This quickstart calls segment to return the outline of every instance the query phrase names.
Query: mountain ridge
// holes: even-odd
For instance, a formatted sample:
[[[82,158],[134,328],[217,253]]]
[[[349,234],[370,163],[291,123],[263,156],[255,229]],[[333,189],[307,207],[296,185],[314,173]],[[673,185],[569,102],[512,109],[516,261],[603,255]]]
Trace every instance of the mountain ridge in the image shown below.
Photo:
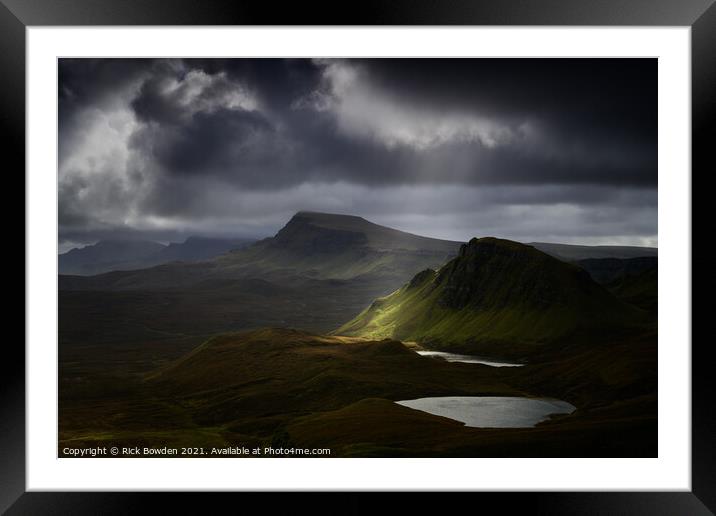
[[[658,257],[658,248],[652,247],[608,245],[597,245],[593,246],[572,244],[567,244],[547,242],[530,242],[526,244],[562,260],[571,262],[588,259],[601,259],[605,258],[626,259],[642,257]]]
[[[252,243],[253,239],[204,237],[198,236],[190,236],[184,241],[165,244],[149,240],[127,239],[107,239],[82,247],[77,247],[58,255],[58,274],[89,276],[119,271],[129,271],[149,268],[176,261],[193,262],[208,260],[229,251]]]
[[[188,288],[211,281],[256,277],[280,283],[310,280],[367,281],[375,286],[367,289],[378,295],[387,294],[412,278],[415,272],[428,268],[437,268],[456,255],[462,243],[417,235],[378,225],[358,216],[305,211],[299,211],[273,236],[203,261],[192,263],[188,260],[177,262],[177,255],[150,262],[124,264],[120,267],[110,267],[113,271],[91,271],[60,268],[60,289],[81,290],[94,290]],[[174,252],[177,246],[169,246],[161,250],[164,255]],[[194,240],[190,238],[184,243],[185,247]]]
[[[242,267],[247,274],[265,273],[265,269],[290,271],[295,269],[315,277],[326,264],[325,257],[344,264],[333,262],[330,277],[345,279],[375,272],[375,266],[391,265],[377,262],[390,261],[387,255],[410,255],[429,257],[411,263],[401,260],[392,265],[394,276],[398,266],[409,267],[409,275],[427,266],[438,266],[456,254],[462,242],[434,238],[410,233],[374,223],[360,216],[301,210],[297,212],[274,236],[255,241],[248,239],[219,239],[207,237],[188,237],[185,242],[166,245],[150,241],[117,240],[116,248],[101,259],[91,256],[109,245],[110,240],[59,254],[59,274],[95,275],[113,271],[132,271],[146,269],[175,261],[190,261],[214,260],[240,273]],[[620,246],[582,246],[537,242],[530,245],[562,260],[570,262],[591,258],[625,258],[656,255],[657,249]],[[142,246],[147,249],[124,256],[120,245],[128,248]],[[339,271],[349,259],[360,263],[352,270]],[[282,251],[298,253],[298,261],[296,256],[281,256]],[[314,263],[300,263],[310,255],[314,257]],[[341,252],[353,252],[340,257]],[[371,260],[367,260],[367,254],[372,254]]]
[[[219,257],[215,261],[222,270],[230,274],[249,275],[266,275],[283,280],[287,278],[300,276],[313,279],[342,280],[363,279],[382,280],[394,288],[409,278],[414,271],[429,266],[435,267],[441,265],[457,252],[461,243],[430,238],[400,231],[373,223],[358,216],[299,211],[274,236],[262,240],[247,248],[238,250]]]
[[[577,332],[599,331],[631,325],[633,321],[641,321],[644,312],[622,302],[592,280],[588,273],[578,266],[563,262],[531,246],[492,237],[483,237],[462,245],[458,256],[435,272],[423,271],[393,293],[377,299],[361,313],[333,332],[337,335],[358,336],[369,338],[390,338],[422,342],[434,348],[460,349],[472,352],[489,352],[501,356],[524,355],[546,343],[557,341]]]

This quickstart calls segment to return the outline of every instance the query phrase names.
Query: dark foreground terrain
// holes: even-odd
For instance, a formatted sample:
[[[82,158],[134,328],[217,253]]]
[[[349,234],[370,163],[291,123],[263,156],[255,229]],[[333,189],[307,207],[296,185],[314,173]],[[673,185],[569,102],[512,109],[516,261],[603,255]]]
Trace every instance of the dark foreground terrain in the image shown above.
[[[140,367],[113,378],[88,378],[87,382],[63,380],[60,403],[60,455],[64,447],[132,446],[180,447],[270,446],[329,447],[333,456],[650,456],[656,455],[656,335],[610,344],[598,350],[579,353],[565,360],[549,359],[540,364],[516,368],[495,368],[483,365],[448,362],[419,355],[398,341],[319,336],[293,330],[267,329],[212,338],[180,358],[143,373]],[[572,415],[559,417],[529,429],[480,429],[464,427],[461,423],[396,405],[395,400],[450,395],[556,396],[579,407]]]

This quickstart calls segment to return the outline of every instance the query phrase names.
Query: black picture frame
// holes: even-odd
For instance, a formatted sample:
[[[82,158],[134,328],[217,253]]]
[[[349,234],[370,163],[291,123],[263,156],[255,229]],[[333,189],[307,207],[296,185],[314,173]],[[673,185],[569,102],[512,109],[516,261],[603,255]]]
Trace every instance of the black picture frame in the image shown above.
[[[480,507],[496,506],[503,512],[519,511],[534,514],[606,514],[695,515],[716,513],[716,425],[711,397],[716,388],[710,357],[711,342],[695,338],[705,321],[707,304],[694,302],[715,285],[707,269],[706,247],[711,237],[712,216],[704,208],[709,189],[704,186],[708,172],[716,170],[709,134],[714,132],[716,105],[716,7],[713,0],[479,0],[456,0],[440,3],[428,0],[363,1],[355,4],[330,3],[282,3],[215,0],[0,0],[0,117],[6,178],[16,178],[24,192],[25,146],[25,31],[28,26],[97,25],[554,25],[691,26],[692,60],[692,236],[706,235],[692,240],[692,273],[701,278],[692,288],[692,492],[492,493],[452,494],[460,499],[477,496]],[[19,338],[5,338],[0,371],[0,510],[12,514],[137,514],[159,501],[163,512],[204,513],[207,503],[183,493],[25,493],[25,354]],[[354,494],[344,495],[339,503],[330,494],[301,494],[289,502],[292,514],[303,508],[322,513],[363,513],[382,501],[377,494]],[[415,493],[411,502],[423,511],[444,508],[444,504]],[[256,506],[255,494],[220,494],[218,498],[233,504],[232,496],[244,496],[240,507]],[[7,307],[19,311],[19,300],[7,296]],[[7,219],[17,226],[17,207]],[[20,262],[15,241],[13,262]]]

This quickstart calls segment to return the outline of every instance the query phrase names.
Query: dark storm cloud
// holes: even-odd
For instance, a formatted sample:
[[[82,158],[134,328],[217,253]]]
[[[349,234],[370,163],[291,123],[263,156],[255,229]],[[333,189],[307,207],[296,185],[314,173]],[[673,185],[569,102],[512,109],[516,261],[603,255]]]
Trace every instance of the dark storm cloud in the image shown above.
[[[260,114],[255,112],[226,110],[222,110],[210,114],[200,113],[193,116],[189,123],[178,125],[172,128],[163,128],[154,135],[154,154],[160,164],[168,171],[179,174],[204,174],[216,171],[220,174],[229,172],[243,179],[247,183],[252,182],[252,175],[259,169],[273,166],[281,161],[281,155],[277,156],[275,128]],[[137,137],[141,139],[144,133],[138,133]]]
[[[515,59],[405,59],[397,61],[388,59],[361,61],[356,63],[370,69],[372,79],[377,86],[394,92],[417,103],[436,102],[446,108],[463,108],[469,104],[488,115],[499,115],[520,117],[526,114],[541,114],[548,117],[575,121],[587,116],[581,127],[590,127],[596,120],[611,126],[640,125],[643,130],[653,130],[656,117],[657,90],[656,85],[657,64],[655,59]]]
[[[451,182],[485,184],[545,182],[654,185],[656,180],[655,65],[647,61],[613,60],[598,64],[593,60],[570,60],[569,66],[554,60],[475,60],[471,65],[462,60],[411,60],[371,60],[344,64],[362,71],[354,87],[358,94],[364,85],[382,93],[385,101],[401,105],[404,112],[425,110],[424,116],[445,115],[444,130],[450,132],[450,123],[457,124],[455,139],[427,149],[406,144],[386,146],[369,137],[370,121],[352,134],[340,128],[342,98],[335,99],[337,110],[291,109],[297,100],[327,87],[320,66],[305,61],[251,60],[184,62],[213,77],[222,76],[220,89],[213,83],[200,93],[205,101],[238,83],[262,103],[262,113],[219,110],[181,119],[187,107],[179,104],[180,98],[161,92],[162,75],[147,79],[131,105],[139,119],[160,124],[172,136],[161,137],[158,155],[168,172],[223,174],[228,181],[247,187],[273,187],[310,180],[344,180],[361,183]],[[512,141],[489,148],[482,139],[458,134],[471,131],[463,117],[488,118],[495,132],[507,132]],[[389,133],[392,113],[376,113],[377,138],[382,137],[381,124]],[[279,149],[295,152],[288,165]],[[528,138],[521,127],[534,127],[534,133]],[[166,69],[180,79],[186,72]],[[350,112],[344,122],[351,125]]]
[[[60,120],[60,128],[65,129],[67,122],[65,117],[73,115],[76,110],[89,106],[112,101],[111,97],[126,84],[135,80],[140,75],[151,69],[154,64],[154,60],[122,59],[86,59],[60,59],[58,63],[59,82],[58,97]]]
[[[212,75],[225,74],[232,80],[249,85],[255,95],[262,99],[266,107],[273,110],[282,111],[289,109],[294,99],[315,87],[321,79],[321,67],[316,65],[311,59],[187,59],[183,61],[187,66]]]
[[[404,221],[404,228],[419,231],[420,224],[405,222],[439,210],[423,193],[443,187],[471,193],[481,206],[443,196],[437,201],[483,218],[497,217],[500,208],[518,205],[585,207],[583,238],[601,234],[592,222],[605,215],[621,222],[601,225],[614,237],[656,239],[656,94],[656,59],[400,59],[344,60],[216,59],[156,60],[126,59],[62,60],[59,67],[60,195],[60,226],[65,235],[103,235],[114,227],[130,231],[169,231],[190,226],[203,233],[212,225],[223,233],[240,226],[242,231],[273,231],[278,219],[294,209],[335,209],[348,206],[358,214],[385,213],[385,220]],[[536,240],[560,218],[544,215],[544,223],[529,221]],[[407,206],[386,194],[409,191],[424,204]],[[654,216],[651,229],[645,229],[644,209]],[[365,195],[379,200],[380,206],[366,200]]]

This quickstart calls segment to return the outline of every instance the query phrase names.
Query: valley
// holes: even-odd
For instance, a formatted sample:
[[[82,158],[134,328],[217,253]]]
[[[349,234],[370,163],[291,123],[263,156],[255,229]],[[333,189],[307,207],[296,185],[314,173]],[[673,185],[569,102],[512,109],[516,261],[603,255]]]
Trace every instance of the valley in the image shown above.
[[[438,240],[396,231],[353,216],[299,212],[274,236],[211,258],[93,275],[61,275],[59,279],[59,452],[66,446],[266,446],[331,447],[331,456],[655,456],[657,443],[656,394],[657,347],[655,257],[647,250],[648,263],[632,265],[639,250],[599,249],[592,259],[581,246],[578,254],[567,258],[564,245],[558,258],[529,245],[493,238],[476,238],[467,243]],[[572,413],[552,416],[530,428],[477,428],[395,403],[402,400],[457,396],[470,397],[551,398],[576,406]],[[486,364],[420,356],[419,350],[448,351],[521,366],[495,367]]]

